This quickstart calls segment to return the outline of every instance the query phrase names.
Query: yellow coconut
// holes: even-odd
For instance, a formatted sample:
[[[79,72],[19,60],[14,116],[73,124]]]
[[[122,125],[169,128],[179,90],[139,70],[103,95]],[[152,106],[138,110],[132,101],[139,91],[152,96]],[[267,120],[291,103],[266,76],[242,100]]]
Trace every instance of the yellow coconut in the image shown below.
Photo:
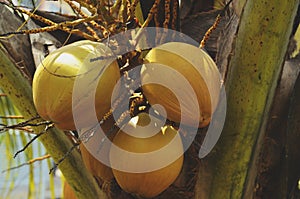
[[[111,168],[104,164],[93,156],[83,144],[82,146],[81,144],[80,149],[84,163],[89,171],[91,172],[91,174],[97,178],[102,180],[102,184],[105,185],[109,184],[112,180],[113,179],[113,175],[111,169]],[[106,148],[106,146],[103,147]],[[106,150],[105,148],[104,150]]]
[[[90,125],[91,118],[96,114],[87,110],[91,103],[91,98],[95,99],[94,106],[99,119],[110,109],[111,103],[111,95],[115,86],[120,76],[119,68],[116,60],[109,58],[112,54],[108,47],[104,44],[85,40],[76,42],[66,46],[62,47],[48,55],[37,68],[33,81],[33,98],[36,109],[40,116],[46,120],[50,120],[54,122],[57,127],[64,130],[75,130],[75,126],[73,116],[74,110],[77,114],[76,121],[80,121],[81,127]],[[73,97],[74,91],[75,79],[77,82],[76,93]]]
[[[176,130],[170,126],[162,126],[162,122],[145,113],[142,113],[135,117],[119,131],[112,141],[115,145],[112,145],[110,152],[110,161],[116,181],[124,191],[142,197],[151,198],[160,194],[172,184],[180,173],[183,163],[183,148],[180,136]]]
[[[111,182],[114,177],[111,168],[108,164],[109,164],[109,153],[111,142],[109,138],[103,139],[105,137],[100,132],[100,130],[96,130],[98,131],[94,132],[92,137],[88,139],[88,141],[80,145],[80,149],[83,161],[88,170],[92,173],[91,174],[97,178],[102,180],[102,184],[104,188]],[[117,126],[112,131],[112,128],[115,122],[112,116],[101,125],[101,128],[105,134],[110,134],[106,136],[111,136],[115,134],[118,130]]]
[[[63,198],[66,199],[77,199],[77,198],[73,190],[69,184],[65,181],[63,191]]]
[[[166,117],[172,121],[179,122],[192,126],[203,127],[208,125],[211,119],[212,114],[216,108],[218,102],[221,85],[221,81],[219,72],[217,66],[207,53],[196,47],[188,44],[176,42],[169,42],[152,49],[145,57],[145,63],[142,67],[141,72],[141,79],[143,92],[151,105],[158,104],[162,105],[166,111]]]

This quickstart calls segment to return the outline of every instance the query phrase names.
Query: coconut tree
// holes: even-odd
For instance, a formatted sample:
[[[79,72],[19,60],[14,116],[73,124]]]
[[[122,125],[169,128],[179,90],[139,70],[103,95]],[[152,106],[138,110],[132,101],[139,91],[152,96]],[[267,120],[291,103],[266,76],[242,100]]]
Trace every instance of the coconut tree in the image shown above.
[[[297,149],[297,138],[299,138],[299,96],[296,91],[299,87],[299,45],[293,39],[299,23],[299,1],[256,1],[252,0],[236,1],[204,1],[186,0],[179,2],[175,0],[161,1],[75,1],[79,4],[65,0],[63,4],[68,4],[76,15],[64,15],[34,9],[30,11],[7,2],[0,4],[3,19],[0,23],[1,31],[0,87],[2,92],[0,96],[1,107],[0,112],[2,127],[0,131],[0,146],[5,145],[8,168],[12,166],[12,155],[18,148],[17,142],[21,142],[25,152],[18,154],[24,158],[19,163],[29,161],[29,187],[28,198],[34,198],[34,175],[38,175],[33,162],[38,160],[36,156],[46,159],[50,156],[62,172],[76,198],[133,198],[136,197],[123,191],[114,179],[107,188],[101,186],[98,180],[84,164],[76,142],[70,138],[70,133],[59,129],[50,121],[45,121],[39,117],[33,101],[32,92],[32,79],[37,63],[41,61],[41,56],[47,56],[52,46],[66,45],[78,40],[84,39],[96,41],[139,25],[169,28],[185,33],[204,46],[219,68],[225,85],[227,98],[227,108],[225,124],[219,140],[214,148],[206,157],[199,159],[198,153],[208,128],[199,128],[196,138],[185,154],[182,170],[176,181],[156,198],[296,198],[299,175],[299,153]],[[144,57],[143,51],[141,55],[131,54],[123,59],[139,63],[138,57]],[[37,138],[42,145],[26,145]],[[24,27],[24,15],[33,20]],[[49,31],[38,36],[34,33]],[[83,12],[80,6],[85,8],[90,12]],[[35,148],[44,146],[45,150]],[[39,50],[39,56],[34,55]],[[32,152],[39,149],[39,153]],[[14,184],[9,185],[12,189]]]

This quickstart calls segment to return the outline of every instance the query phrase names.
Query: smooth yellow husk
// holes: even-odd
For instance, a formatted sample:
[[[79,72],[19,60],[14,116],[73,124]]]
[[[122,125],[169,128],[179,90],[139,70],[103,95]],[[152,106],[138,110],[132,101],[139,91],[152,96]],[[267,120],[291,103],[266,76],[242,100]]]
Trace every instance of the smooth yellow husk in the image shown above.
[[[111,142],[107,137],[104,141],[101,139],[105,138],[99,132],[100,130],[97,131],[93,133],[95,134],[86,142],[80,145],[80,149],[83,161],[87,168],[91,173],[91,174],[99,179],[100,178],[103,182],[105,184],[110,183],[114,177],[110,166],[105,164],[109,163],[109,153]],[[110,133],[108,136],[112,135],[118,131],[118,127],[114,127],[117,128],[111,132],[111,127],[112,129],[115,122],[115,121],[113,117],[112,117],[107,120],[101,126],[102,129],[105,134]],[[104,161],[106,162],[101,162]]]
[[[109,58],[105,59],[105,63],[109,66],[103,71],[100,70],[104,69],[103,61],[91,61],[95,58],[108,55],[111,51],[104,44],[87,40],[83,41],[79,41],[63,47],[49,54],[38,67],[35,73],[33,81],[33,97],[35,106],[40,116],[46,120],[50,120],[54,122],[57,127],[64,130],[72,130],[76,129],[73,118],[73,112],[74,110],[83,114],[76,118],[81,121],[80,122],[81,127],[91,125],[88,120],[94,115],[86,110],[90,103],[88,99],[93,92],[93,86],[97,85],[95,97],[95,106],[97,117],[101,119],[106,112],[110,109],[111,103],[111,95],[116,84],[120,77],[119,67],[118,66],[117,61]],[[73,99],[72,99],[74,84],[76,78],[84,78],[85,81],[91,81],[86,85],[78,86],[77,89],[81,89],[82,94]],[[96,79],[100,76],[98,84]]]
[[[63,199],[77,199],[77,198],[73,190],[69,184],[68,185],[67,181],[65,181],[63,189]]]
[[[113,173],[118,183],[124,191],[143,197],[148,198],[157,196],[170,186],[174,182],[181,170],[183,163],[183,148],[180,136],[176,130],[170,126],[165,126],[159,131],[160,127],[150,124],[144,132],[137,131],[137,126],[141,126],[148,125],[149,121],[149,116],[145,113],[141,113],[124,126],[113,139],[114,144],[124,150],[135,153],[144,153],[146,154],[161,149],[172,141],[172,147],[162,152],[160,157],[154,161],[147,159],[147,154],[144,159],[140,161],[136,161],[136,159],[129,155],[127,156],[121,153],[114,147],[111,148],[110,153],[110,162],[113,169]],[[119,166],[125,168],[135,169],[138,166],[148,168],[158,165],[163,159],[167,159],[174,156],[174,153],[177,158],[173,160],[169,164],[152,171],[137,173],[117,170],[116,167]],[[155,135],[148,137],[150,133],[156,133]],[[140,136],[142,137],[134,137],[134,135]],[[126,133],[130,131],[130,135]]]
[[[167,118],[173,121],[183,123],[187,125],[203,127],[208,125],[218,102],[221,83],[220,75],[217,66],[207,53],[196,47],[188,44],[176,42],[170,42],[152,49],[145,58],[145,64],[142,66],[141,73],[142,88],[145,95],[151,105],[158,104],[162,105],[165,109],[167,114]],[[180,91],[180,97],[184,100],[180,107],[179,100],[175,97],[174,88]],[[180,75],[186,80],[193,90],[184,85]],[[165,85],[150,83],[146,83],[153,81],[160,82]],[[170,68],[176,71],[176,72],[170,71]],[[195,121],[197,117],[200,121]],[[195,117],[198,112],[199,116]],[[163,65],[168,66],[168,67],[161,66]]]

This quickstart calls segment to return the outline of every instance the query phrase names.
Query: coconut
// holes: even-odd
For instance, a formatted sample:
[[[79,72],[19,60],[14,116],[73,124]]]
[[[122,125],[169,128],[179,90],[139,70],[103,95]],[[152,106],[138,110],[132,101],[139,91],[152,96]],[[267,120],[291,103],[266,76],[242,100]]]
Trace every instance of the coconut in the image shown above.
[[[161,45],[150,50],[146,56],[145,61],[141,69],[141,75],[142,89],[144,94],[151,105],[158,104],[162,105],[165,109],[165,113],[163,112],[160,113],[172,121],[192,126],[201,127],[207,126],[218,103],[221,84],[221,78],[217,66],[208,54],[201,49],[186,43],[170,42]]]
[[[77,198],[72,188],[71,187],[67,182],[68,181],[65,181],[63,189],[63,198],[66,199],[77,199]]]
[[[123,127],[121,129],[116,135],[113,140],[113,144],[110,151],[110,161],[115,178],[117,182],[124,191],[140,197],[150,198],[158,195],[168,188],[175,180],[181,171],[183,163],[183,148],[180,136],[176,130],[171,126],[163,126],[161,121],[145,113],[141,113],[130,120],[130,122]]]
[[[114,126],[115,121],[113,117],[112,117],[107,120],[101,125],[101,129],[104,134],[100,133],[100,129],[97,129],[89,139],[85,142],[80,145],[80,149],[83,161],[85,165],[92,175],[98,179],[101,179],[102,187],[105,188],[111,183],[114,177],[111,168],[108,164],[109,164],[109,152],[111,144],[110,138],[118,131],[118,128]],[[84,128],[81,133],[85,132]],[[106,138],[103,136],[107,136]]]
[[[77,124],[81,127],[90,126],[96,111],[96,115],[100,120],[106,112],[108,112],[111,106],[111,96],[114,88],[118,90],[117,82],[120,77],[119,67],[116,60],[111,57],[112,53],[108,47],[102,43],[85,40],[73,43],[62,47],[48,55],[37,68],[33,80],[32,86],[34,103],[37,111],[42,118],[54,122],[57,127],[64,130],[72,130],[76,129],[73,116],[75,111]],[[95,102],[95,111],[89,111],[88,107],[90,107],[93,97]],[[74,90],[75,80],[81,82],[76,84],[76,96],[73,96]]]

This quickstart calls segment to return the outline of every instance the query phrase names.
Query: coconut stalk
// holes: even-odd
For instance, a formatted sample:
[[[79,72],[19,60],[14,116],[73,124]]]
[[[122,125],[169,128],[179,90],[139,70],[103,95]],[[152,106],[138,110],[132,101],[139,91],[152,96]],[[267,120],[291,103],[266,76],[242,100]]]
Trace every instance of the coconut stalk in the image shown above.
[[[215,148],[207,158],[203,160],[203,166],[207,169],[200,169],[196,189],[196,199],[201,197],[217,199],[232,198],[251,198],[254,190],[255,178],[257,169],[256,164],[269,115],[270,108],[281,72],[290,37],[295,16],[299,1],[297,0],[285,1],[275,0],[269,1],[265,0],[259,1],[251,0],[247,0],[244,7],[238,27],[234,44],[232,50],[226,78],[227,106],[227,114],[224,128],[220,139]],[[201,186],[205,184],[204,179],[210,184],[202,190]]]
[[[18,109],[23,116],[25,120],[38,116],[38,114],[35,109],[33,102],[31,86],[29,82],[17,68],[16,64],[7,56],[7,53],[0,43],[0,87]],[[107,198],[106,194],[99,189],[95,180],[85,167],[78,151],[74,150],[68,157],[66,157],[59,167],[67,181],[73,188],[78,198],[78,199],[91,198]],[[71,142],[63,132],[55,128],[51,128],[43,135],[39,138],[42,143],[55,162],[58,162],[69,150],[73,146]],[[34,130],[37,133],[44,131],[45,126],[40,127],[35,127]]]

